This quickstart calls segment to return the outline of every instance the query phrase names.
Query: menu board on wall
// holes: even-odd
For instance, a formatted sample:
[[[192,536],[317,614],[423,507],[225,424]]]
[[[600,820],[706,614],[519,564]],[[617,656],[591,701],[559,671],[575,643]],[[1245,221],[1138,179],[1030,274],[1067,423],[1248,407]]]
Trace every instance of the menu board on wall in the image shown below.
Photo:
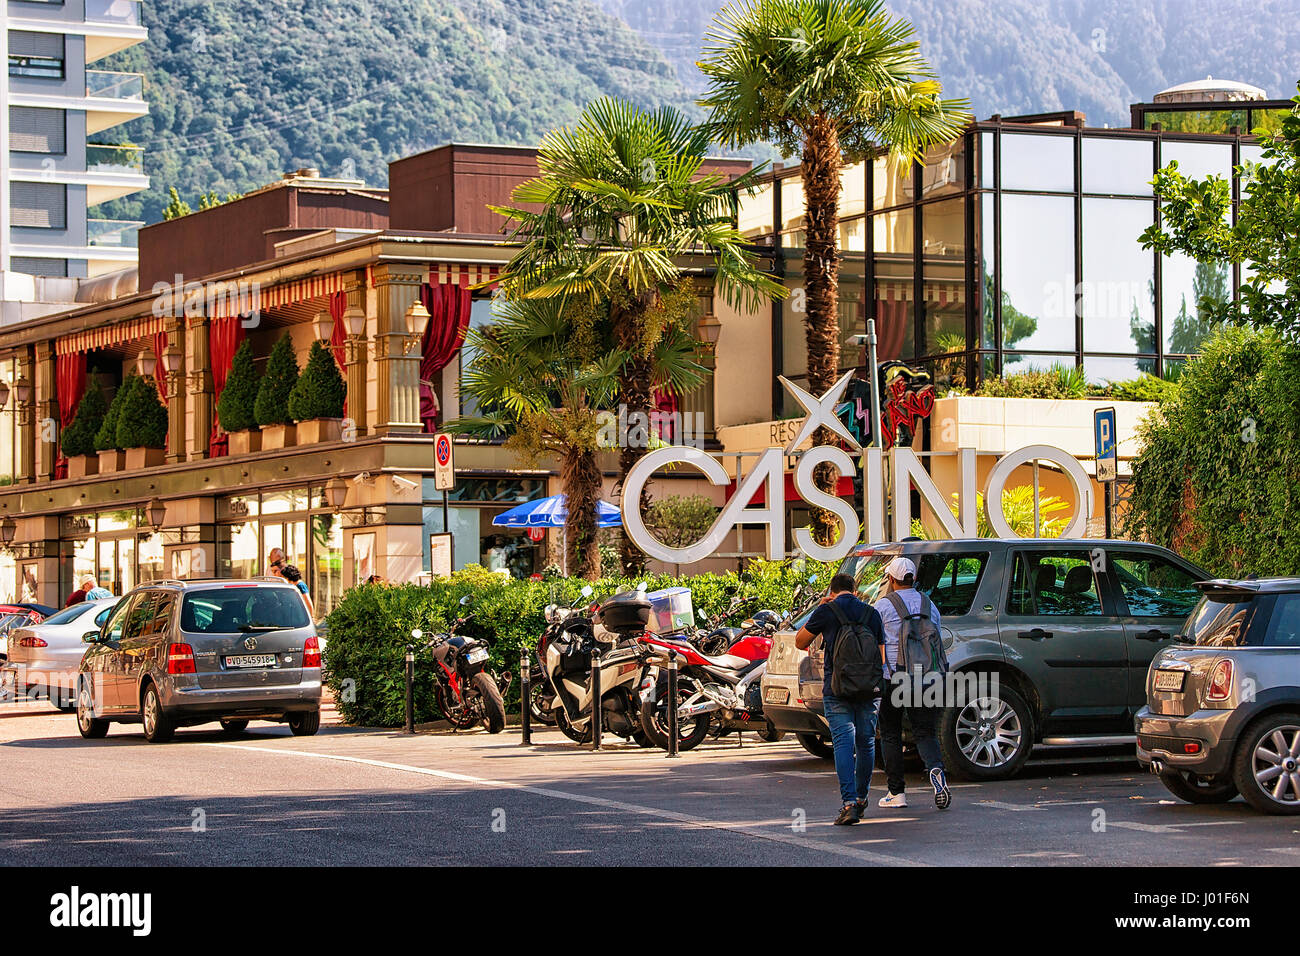
[[[452,545],[452,533],[435,533],[430,535],[431,573],[433,577],[447,577],[451,575],[453,566]]]

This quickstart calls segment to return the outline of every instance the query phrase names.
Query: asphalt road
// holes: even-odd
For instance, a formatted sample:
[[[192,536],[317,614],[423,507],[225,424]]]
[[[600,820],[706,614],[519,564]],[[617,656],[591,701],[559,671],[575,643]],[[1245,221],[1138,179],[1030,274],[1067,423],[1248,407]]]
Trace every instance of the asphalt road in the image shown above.
[[[600,754],[580,749],[554,730],[541,730],[532,749],[520,748],[516,729],[494,737],[484,733],[404,735],[326,725],[315,738],[294,738],[284,726],[256,723],[236,739],[206,728],[181,729],[171,745],[149,745],[134,727],[115,725],[105,740],[84,741],[72,718],[39,705],[17,710],[0,708],[0,862],[9,865],[434,865],[438,864],[613,865],[637,864],[718,865],[1294,865],[1300,862],[1300,820],[1259,815],[1240,801],[1212,808],[1175,802],[1160,784],[1127,759],[1034,762],[1016,781],[955,785],[952,809],[937,812],[919,774],[909,780],[910,808],[882,811],[883,775],[876,774],[869,816],[854,828],[833,827],[839,797],[830,763],[808,756],[791,737],[779,743],[712,741],[677,759],[612,740]]]

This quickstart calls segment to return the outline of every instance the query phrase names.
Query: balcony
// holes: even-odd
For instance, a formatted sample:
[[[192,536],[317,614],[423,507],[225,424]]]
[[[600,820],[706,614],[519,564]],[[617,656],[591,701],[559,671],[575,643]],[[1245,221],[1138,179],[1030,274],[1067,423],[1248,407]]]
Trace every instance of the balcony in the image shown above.
[[[145,223],[141,221],[87,219],[87,245],[91,247],[138,248],[138,231]]]
[[[141,26],[140,5],[139,0],[85,0],[85,20],[90,23],[103,23],[134,27]]]
[[[86,144],[86,172],[137,174],[143,174],[143,157],[144,151],[142,147],[123,145]]]
[[[143,102],[143,74],[123,72],[86,70],[86,94],[88,98]]]

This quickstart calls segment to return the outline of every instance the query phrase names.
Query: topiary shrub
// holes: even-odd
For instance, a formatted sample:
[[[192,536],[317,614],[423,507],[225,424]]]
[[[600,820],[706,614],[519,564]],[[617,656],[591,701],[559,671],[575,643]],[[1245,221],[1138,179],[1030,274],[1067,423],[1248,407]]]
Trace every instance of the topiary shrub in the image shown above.
[[[312,344],[307,364],[288,397],[288,412],[293,419],[298,422],[324,418],[341,418],[344,410],[345,384],[333,357],[320,340]]]
[[[121,405],[116,430],[116,447],[123,449],[142,447],[161,448],[166,444],[168,425],[167,408],[162,404],[153,381],[139,376],[131,376],[122,388]]]
[[[516,674],[506,691],[507,708],[517,712],[519,703],[518,665],[521,646],[533,648],[544,627],[544,607],[556,599],[567,604],[577,599],[584,585],[592,584],[597,598],[634,588],[643,580],[651,591],[674,586],[691,587],[694,607],[714,615],[720,613],[738,588],[757,599],[756,607],[788,611],[796,585],[818,574],[817,588],[824,588],[836,566],[807,561],[801,564],[755,560],[742,572],[688,576],[651,575],[632,579],[612,576],[591,582],[575,577],[539,581],[507,579],[474,564],[428,585],[364,585],[349,589],[327,619],[328,639],[323,675],[346,722],[363,726],[400,726],[404,721],[404,655],[413,627],[430,634],[446,631],[458,615],[460,597],[472,594],[474,619],[462,629],[467,635],[490,639],[491,670]],[[417,649],[414,720],[424,722],[439,718],[433,691],[433,661],[429,650]]]
[[[254,407],[254,417],[259,426],[290,424],[294,421],[288,409],[288,400],[298,379],[299,371],[289,336],[285,334],[275,345],[270,354],[265,372],[258,386]]]
[[[61,445],[64,455],[68,457],[93,454],[97,451],[96,437],[106,415],[107,407],[104,397],[97,384],[92,382],[78,406],[73,420],[61,435]]]
[[[256,427],[255,404],[259,386],[253,360],[251,343],[246,338],[238,348],[232,359],[232,365],[217,405],[217,413],[220,426],[226,432],[241,431]]]
[[[101,423],[94,437],[93,444],[96,451],[124,450],[124,446],[118,445],[117,434],[117,427],[124,398],[129,384],[135,376],[129,376],[118,388],[104,415]]]

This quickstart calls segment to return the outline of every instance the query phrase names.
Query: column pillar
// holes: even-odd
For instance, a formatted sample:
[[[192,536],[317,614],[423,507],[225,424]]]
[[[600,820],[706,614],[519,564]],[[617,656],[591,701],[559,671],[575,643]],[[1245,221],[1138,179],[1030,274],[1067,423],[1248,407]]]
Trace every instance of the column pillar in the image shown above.
[[[422,424],[419,414],[419,393],[418,378],[420,359],[418,344],[408,350],[409,336],[406,330],[406,313],[410,306],[418,301],[419,288],[428,274],[422,266],[410,262],[376,265],[374,272],[377,296],[377,322],[374,346],[377,366],[377,405],[374,432],[378,434],[421,432]]]
[[[28,407],[20,418],[20,443],[25,461],[22,469],[23,475],[34,475],[34,480],[53,480],[55,473],[55,463],[59,455],[58,438],[59,410],[56,385],[56,360],[53,341],[37,342],[31,351],[25,350],[19,355],[19,378],[25,377],[33,384],[33,392]]]
[[[187,390],[187,400],[190,414],[186,416],[185,449],[189,461],[207,458],[208,454],[212,423],[212,382],[210,370],[209,321],[206,315],[185,316],[184,321],[188,343],[185,365]]]
[[[186,437],[186,413],[187,401],[185,375],[185,326],[183,317],[170,315],[165,318],[164,329],[166,336],[165,354],[157,356],[159,363],[159,373],[165,375],[167,393],[168,423],[167,463],[185,462],[187,456]]]
[[[348,405],[347,416],[353,423],[357,439],[367,434],[367,346],[365,304],[365,271],[348,273],[345,279],[344,291],[348,300],[343,319],[348,330],[344,345],[345,363],[345,379]],[[354,325],[360,326],[360,334],[354,335],[350,332]]]

